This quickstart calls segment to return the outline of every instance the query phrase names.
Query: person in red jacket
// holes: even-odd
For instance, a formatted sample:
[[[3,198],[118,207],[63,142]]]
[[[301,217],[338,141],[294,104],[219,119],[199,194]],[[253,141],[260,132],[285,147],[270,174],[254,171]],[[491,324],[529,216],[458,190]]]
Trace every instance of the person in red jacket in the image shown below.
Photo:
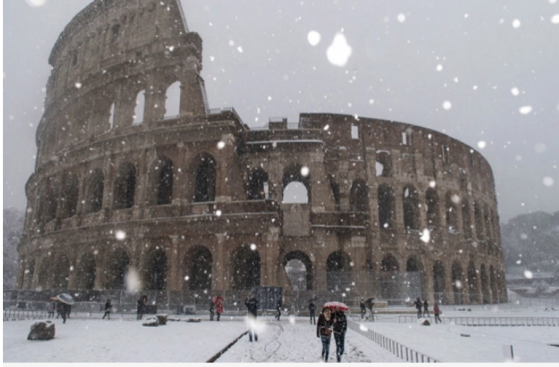
[[[437,302],[435,302],[433,310],[434,310],[435,317],[435,321],[437,324],[439,320],[442,324],[442,321],[439,316],[441,312],[439,308],[439,306]]]
[[[220,321],[220,316],[223,312],[223,300],[220,295],[219,297],[218,295],[217,304],[216,302],[216,307],[217,321]]]

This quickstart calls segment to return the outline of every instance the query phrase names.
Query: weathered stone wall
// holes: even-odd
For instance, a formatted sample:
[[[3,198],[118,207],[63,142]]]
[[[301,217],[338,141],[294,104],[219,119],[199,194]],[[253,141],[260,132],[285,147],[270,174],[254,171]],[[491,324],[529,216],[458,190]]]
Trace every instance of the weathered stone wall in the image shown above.
[[[36,169],[27,184],[28,210],[20,254],[23,263],[18,278],[19,289],[122,289],[129,269],[136,269],[143,289],[212,293],[261,285],[291,288],[284,266],[295,258],[306,264],[308,289],[323,293],[328,290],[351,298],[374,296],[397,301],[408,277],[419,276],[421,297],[451,303],[504,302],[506,295],[494,182],[490,166],[478,152],[447,135],[409,124],[334,114],[301,114],[298,124],[287,124],[286,120],[271,122],[268,130],[250,130],[233,110],[207,110],[202,77],[202,42],[199,36],[188,31],[177,1],[97,1],[86,8],[68,25],[54,47],[49,61],[54,68],[47,88],[46,110],[37,134],[38,155]],[[166,117],[167,86],[180,82],[180,105],[178,116]],[[284,190],[295,180],[307,190],[308,201],[300,203],[284,203]],[[143,118],[134,117],[139,92],[145,95]]]

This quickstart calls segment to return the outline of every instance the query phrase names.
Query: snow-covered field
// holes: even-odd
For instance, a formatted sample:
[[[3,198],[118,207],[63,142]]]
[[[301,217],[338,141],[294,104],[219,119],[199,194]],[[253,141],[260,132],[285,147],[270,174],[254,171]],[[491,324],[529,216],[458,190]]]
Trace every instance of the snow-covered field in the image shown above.
[[[245,332],[248,328],[243,317],[226,318],[220,322],[209,322],[203,315],[200,323],[177,321],[154,328],[143,326],[132,317],[120,318],[114,315],[112,320],[100,320],[101,316],[88,319],[77,314],[65,324],[56,319],[56,338],[50,341],[30,341],[25,340],[33,321],[3,321],[3,362],[206,362]],[[559,348],[551,345],[559,345],[559,327],[499,327],[495,326],[473,327],[453,325],[449,323],[421,327],[416,322],[398,323],[396,317],[381,316],[380,322],[362,322],[362,329],[371,329],[408,347],[442,362],[505,362],[503,345],[513,345],[515,362],[559,362]],[[259,341],[250,344],[247,334],[243,336],[215,362],[319,362],[321,344],[315,333],[315,326],[309,324],[306,317],[284,317],[279,323],[272,317],[260,317],[258,327]],[[346,353],[343,358],[343,362],[402,362],[398,358],[365,337],[349,329],[346,338]],[[521,308],[483,307],[475,306],[468,312],[446,309],[444,316],[559,317],[559,311]],[[335,343],[332,339],[329,362],[335,362]]]

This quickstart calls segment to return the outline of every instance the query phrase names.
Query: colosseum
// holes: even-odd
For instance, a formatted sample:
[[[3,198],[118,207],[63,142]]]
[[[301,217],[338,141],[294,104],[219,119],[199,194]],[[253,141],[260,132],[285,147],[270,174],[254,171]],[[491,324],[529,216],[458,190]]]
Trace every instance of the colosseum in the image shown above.
[[[23,237],[18,249],[21,261],[18,277],[19,292],[74,290],[78,299],[91,300],[110,294],[133,299],[140,291],[167,305],[203,302],[218,293],[230,300],[239,299],[256,287],[281,287],[286,304],[313,297],[342,299],[355,306],[360,298],[374,297],[395,305],[417,297],[447,304],[499,303],[507,301],[494,180],[490,165],[476,150],[442,133],[405,123],[327,113],[301,113],[298,123],[272,117],[266,129],[249,128],[233,108],[209,109],[202,76],[202,38],[188,29],[179,0],[149,1],[96,0],[74,17],[59,37],[48,60],[53,69],[48,81],[44,115],[38,127],[36,168],[26,185],[28,204]],[[286,269],[296,269],[297,283]]]

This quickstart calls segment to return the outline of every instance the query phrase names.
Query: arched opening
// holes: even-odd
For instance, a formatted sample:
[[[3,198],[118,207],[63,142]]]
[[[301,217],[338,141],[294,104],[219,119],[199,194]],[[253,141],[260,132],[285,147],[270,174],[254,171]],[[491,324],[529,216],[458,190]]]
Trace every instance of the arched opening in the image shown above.
[[[165,109],[165,113],[164,118],[174,118],[179,116],[180,112],[180,105],[181,85],[178,81],[172,84],[167,88],[166,93]]]
[[[482,214],[482,211],[480,206],[479,203],[475,202],[474,205],[474,215],[475,219],[476,235],[478,241],[483,241],[484,239],[483,233],[484,233]]]
[[[369,212],[368,198],[368,194],[367,187],[364,181],[360,180],[356,180],[352,185],[350,192],[350,211],[359,212]]]
[[[446,289],[445,275],[445,271],[443,263],[439,259],[434,263],[433,270],[433,274],[434,294],[435,300],[446,304],[446,297],[445,293]]]
[[[103,202],[104,182],[104,175],[102,169],[95,169],[91,174],[89,180],[87,193],[86,210],[87,213],[95,213],[101,210]]]
[[[44,290],[49,288],[50,286],[50,282],[52,278],[52,272],[49,265],[50,263],[50,258],[44,258],[41,263],[38,275],[38,284],[40,288]]]
[[[493,241],[492,230],[491,232],[492,225],[489,210],[487,206],[488,205],[485,206],[484,215],[484,216],[485,237],[487,241],[491,242]]]
[[[56,218],[57,206],[57,202],[58,196],[55,191],[53,187],[53,183],[51,178],[47,178],[44,185],[45,185],[44,191],[42,192],[40,213],[39,215],[43,217],[46,224]]]
[[[440,221],[439,218],[439,200],[438,195],[435,189],[429,188],[426,192],[426,207],[427,223],[430,228],[439,226]]]
[[[312,263],[307,255],[300,251],[292,251],[285,255],[283,262],[284,267],[293,290],[312,290],[313,286]]]
[[[456,232],[458,229],[458,208],[457,204],[461,201],[460,200],[459,196],[448,191],[445,197],[446,199],[446,226],[450,232]]]
[[[393,228],[394,224],[393,222],[394,214],[394,194],[392,188],[385,184],[381,184],[378,189],[378,196],[379,224],[380,228]]]
[[[463,270],[460,264],[456,261],[452,263],[451,271],[452,281],[454,304],[463,304],[464,302],[463,291],[464,293],[464,277]]]
[[[392,162],[391,157],[389,152],[384,151],[380,151],[376,153],[376,164],[375,162],[376,176],[379,177],[392,177]]]
[[[342,251],[337,251],[332,253],[328,256],[326,264],[327,269],[327,290],[333,292],[344,292],[352,286],[352,271],[351,260],[348,254]]]
[[[331,180],[330,179],[330,183],[334,200],[336,211],[339,211],[340,209],[340,190],[339,186],[335,181]]]
[[[233,256],[232,288],[236,290],[245,290],[260,286],[260,256],[256,248],[252,246],[242,245],[241,248],[236,251]]]
[[[67,289],[68,285],[68,280],[69,276],[70,266],[69,260],[67,256],[63,254],[58,259],[55,266],[54,271],[54,283],[53,288],[58,289]]]
[[[130,262],[129,256],[127,255],[126,251],[121,248],[116,248],[110,258],[108,266],[110,276],[108,277],[110,280],[109,284],[107,284],[107,289],[120,290],[125,290],[127,285],[126,284],[127,276],[129,268]]]
[[[404,286],[406,290],[406,296],[412,299],[419,297],[426,299],[424,272],[423,265],[419,259],[415,256],[411,256],[406,263],[406,274],[404,282]]]
[[[94,288],[96,275],[96,264],[94,256],[90,253],[87,253],[82,256],[80,261],[78,265],[77,274],[77,288],[80,289],[92,290]]]
[[[201,246],[196,246],[189,249],[184,260],[184,264],[187,271],[187,275],[188,279],[185,279],[185,284],[187,284],[189,290],[211,290],[212,274],[212,266],[213,262],[211,253],[208,248]]]
[[[65,177],[64,183],[62,191],[62,203],[63,207],[62,218],[64,219],[69,218],[77,214],[77,210],[79,190],[79,181],[77,175],[72,173],[68,173]]]
[[[141,124],[144,120],[145,108],[145,90],[141,90],[137,95],[135,99],[135,107],[133,117],[133,125],[137,125]]]
[[[286,169],[285,170],[283,176],[283,203],[310,203],[311,199],[311,195],[310,176],[307,168],[295,163]]]
[[[468,277],[469,297],[470,303],[479,303],[481,302],[481,298],[479,294],[478,283],[478,278],[476,269],[474,264],[471,260],[468,266]]]
[[[404,225],[406,229],[412,229],[419,230],[419,197],[418,193],[416,189],[413,185],[406,185],[403,190],[403,203]]]
[[[492,302],[490,303],[499,303],[499,292],[498,292],[496,276],[495,271],[492,265],[491,265],[489,269],[490,284],[492,297]]]
[[[147,289],[152,290],[158,290],[158,291],[166,289],[167,275],[167,257],[165,252],[162,248],[158,247],[152,251],[151,255],[148,259],[147,266],[147,280],[146,284],[148,285]]]
[[[399,265],[396,259],[393,255],[389,254],[384,256],[381,262],[381,273],[380,277],[381,287],[381,294],[383,299],[387,300],[389,304],[399,303],[401,297],[400,286],[400,282]]]
[[[268,199],[269,195],[268,178],[268,174],[261,168],[257,168],[251,171],[249,180],[248,185],[247,195],[249,200],[261,200]]]
[[[33,259],[29,261],[25,261],[26,267],[24,274],[24,282],[21,283],[26,285],[24,285],[25,290],[26,289],[31,289],[32,285],[33,276],[35,271],[35,259]]]
[[[114,209],[126,209],[131,208],[134,204],[134,199],[136,183],[136,170],[134,164],[127,162],[120,166],[115,179],[114,194]]]
[[[487,304],[491,303],[491,298],[489,286],[489,279],[486,268],[484,264],[482,264],[480,268],[481,283],[482,293],[482,298],[483,304]]]
[[[194,202],[211,202],[215,201],[216,187],[216,160],[210,155],[203,154],[198,159],[198,165],[196,169],[196,181]]]
[[[173,189],[173,162],[169,159],[165,157],[162,157],[152,164],[151,174],[152,178],[151,180],[155,198],[155,205],[168,205],[172,203]]]
[[[471,239],[472,237],[472,229],[469,204],[467,200],[463,200],[462,203],[462,224],[465,239]]]

